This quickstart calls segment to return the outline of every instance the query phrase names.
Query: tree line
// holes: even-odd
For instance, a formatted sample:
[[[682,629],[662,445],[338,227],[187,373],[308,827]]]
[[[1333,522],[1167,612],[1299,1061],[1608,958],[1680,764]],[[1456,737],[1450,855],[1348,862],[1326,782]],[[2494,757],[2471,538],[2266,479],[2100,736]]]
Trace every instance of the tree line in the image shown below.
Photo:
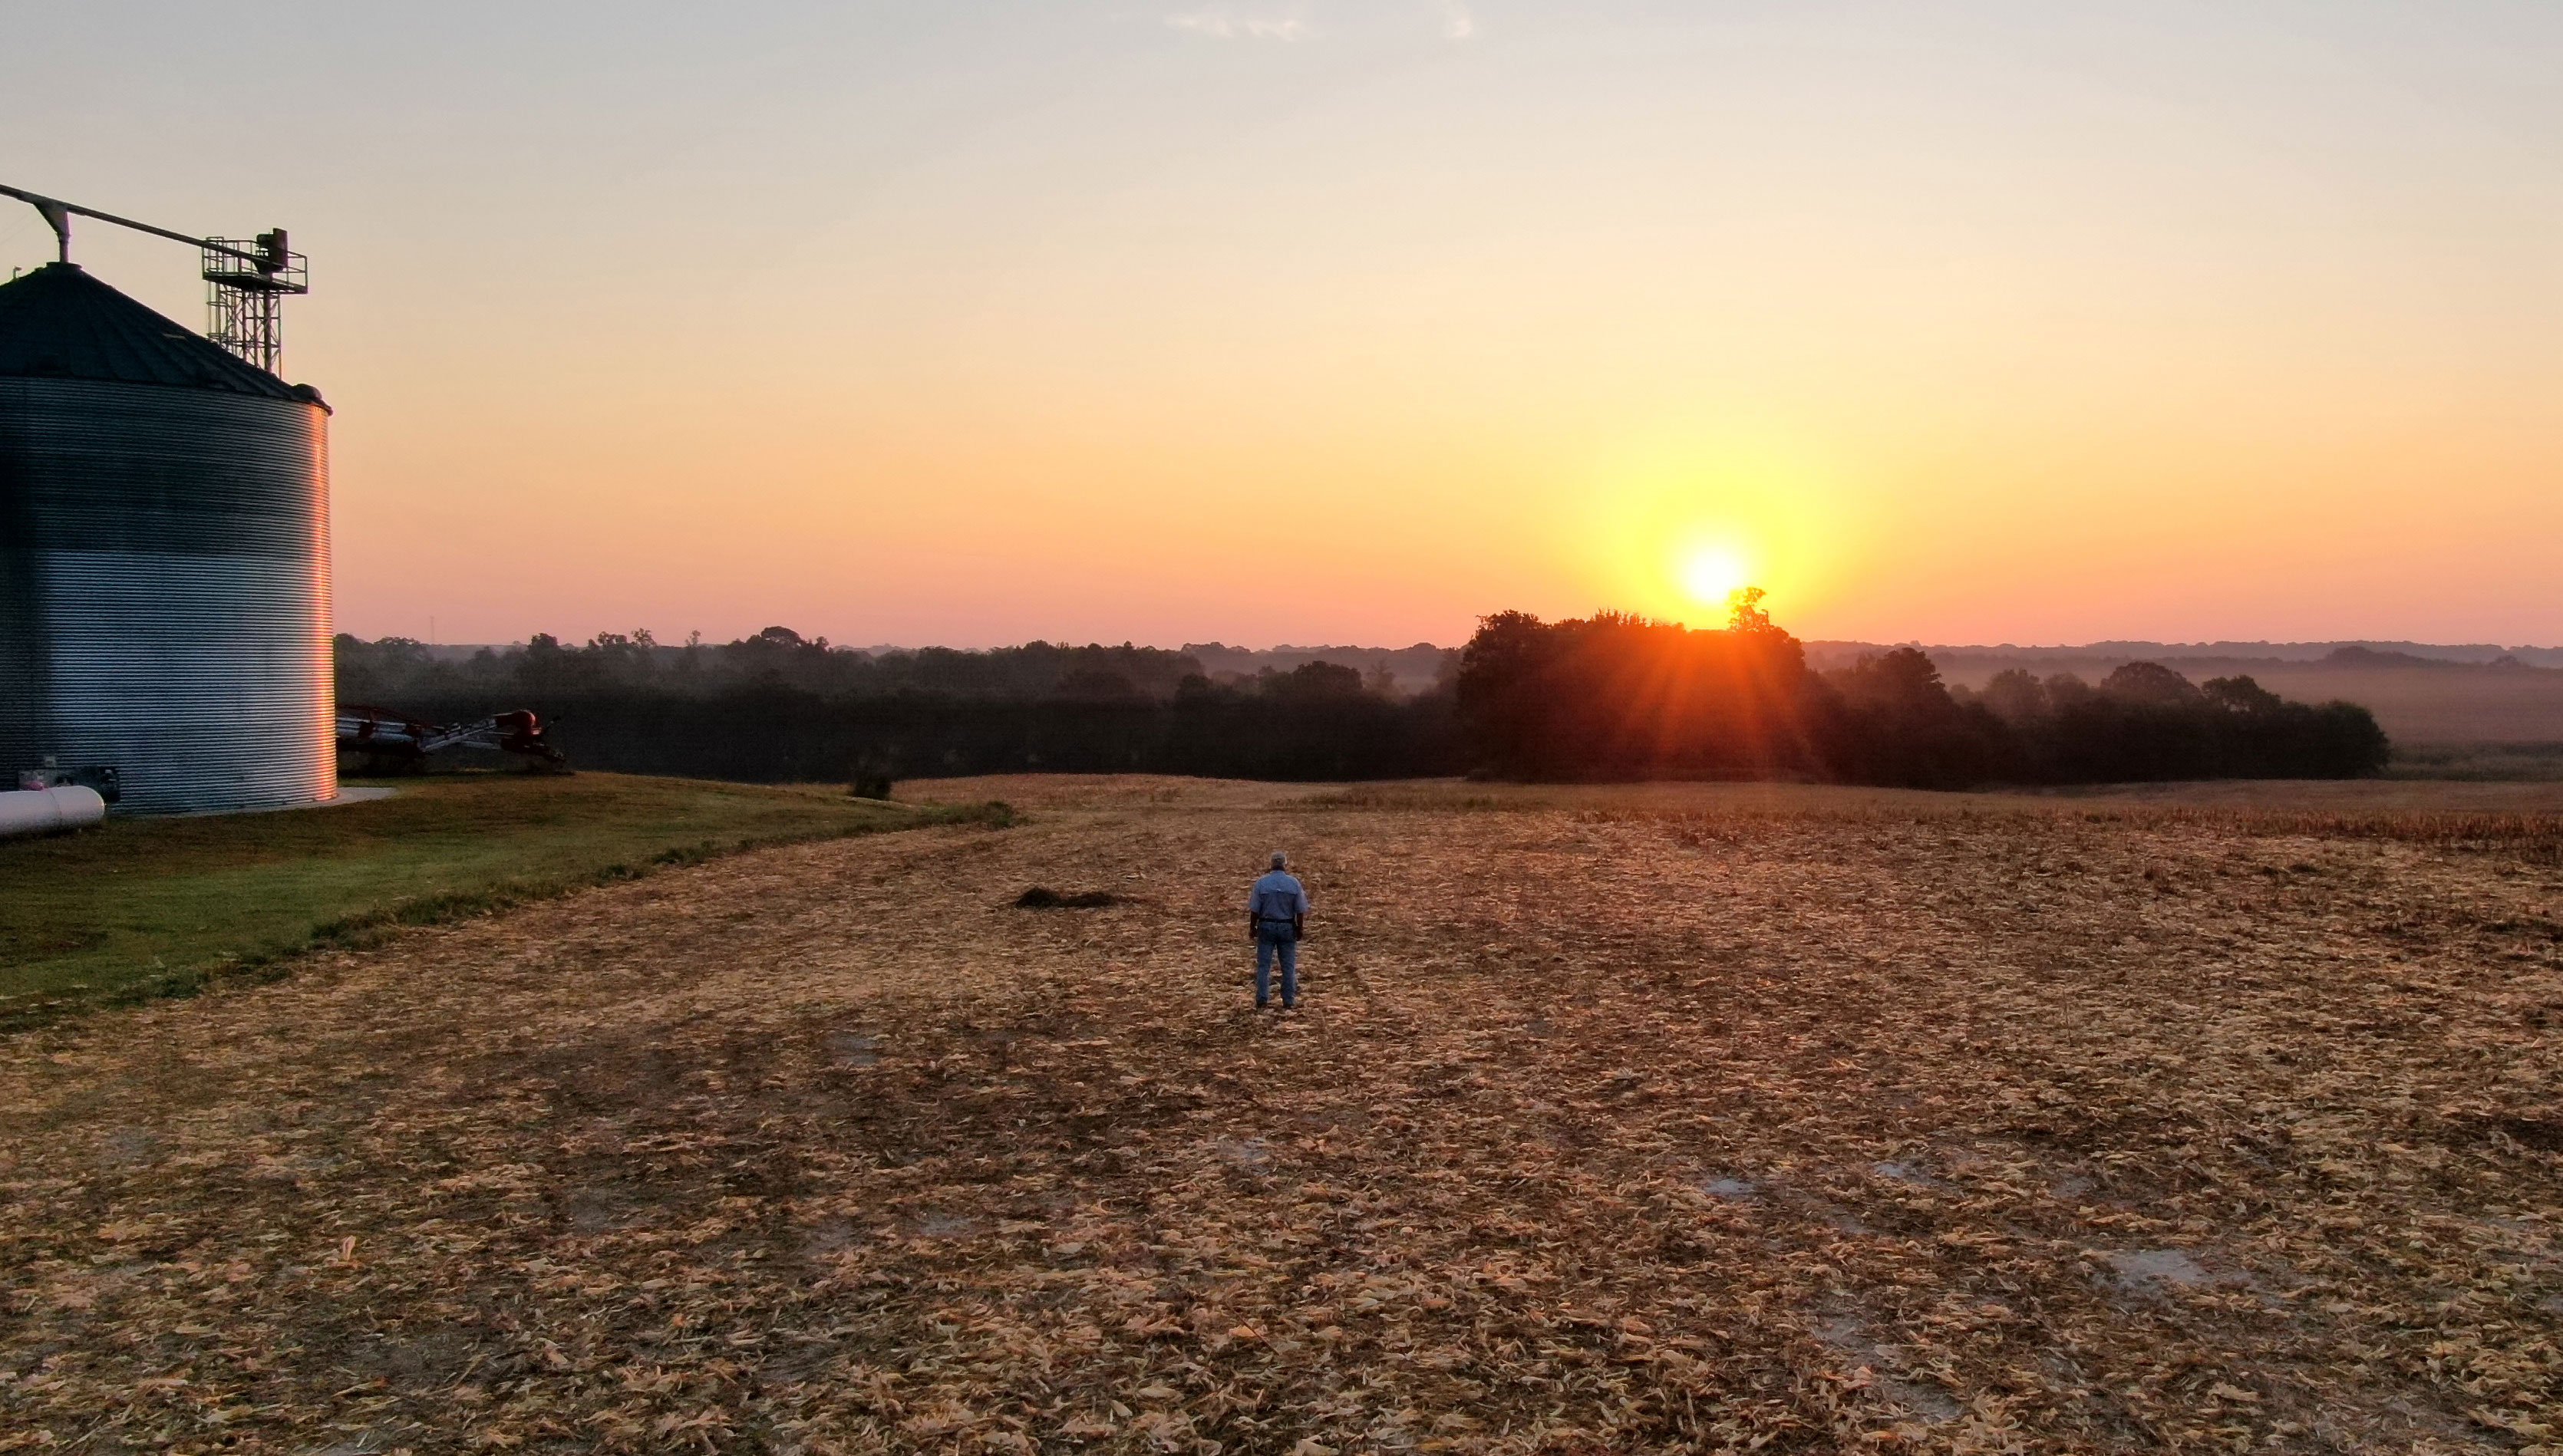
[[[575,645],[548,637],[456,660],[406,638],[337,638],[338,697],[441,722],[529,707],[550,723],[552,741],[586,768],[763,781],[862,781],[1026,771],[1165,773],[1304,782],[1471,774],[1528,781],[1772,778],[1933,788],[2234,777],[2355,777],[2384,767],[2387,739],[2363,707],[2290,703],[2238,676],[2196,684],[2158,663],[2128,663],[2097,682],[2006,670],[1979,690],[1945,684],[1926,653],[1902,647],[1824,673],[1746,592],[1723,630],[1696,630],[1613,612],[1552,624],[1515,611],[1484,618],[1447,680],[1424,692],[1401,692],[1393,678],[1324,661],[1213,676],[1189,653],[1131,645],[1034,643],[988,650],[854,651],[777,627],[729,643],[659,644],[647,633],[605,634]]]
[[[1828,673],[1809,670],[1801,644],[1759,609],[1760,592],[1744,592],[1725,630],[1701,631],[1615,613],[1550,624],[1517,612],[1486,618],[1462,654],[1455,704],[1462,740],[1478,772],[1528,780],[1786,778],[1920,788],[2231,778],[2347,778],[2381,771],[2390,745],[2368,709],[2339,701],[2318,706],[2286,701],[2242,675],[2197,684],[2157,662],[2126,663],[2093,685],[2070,673],[2000,672],[1980,692],[1945,684],[1927,653],[1902,646]]]
[[[863,781],[1017,772],[1161,773],[1298,781],[1417,777],[1456,771],[1449,693],[1402,694],[1389,676],[1322,661],[1212,677],[1191,654],[1144,646],[1035,642],[983,651],[932,648],[868,654],[776,627],[730,643],[660,644],[645,632],[600,635],[581,645],[538,635],[526,644],[452,659],[408,638],[337,638],[338,698],[443,723],[527,707],[545,719],[551,741],[581,767],[766,782]]]

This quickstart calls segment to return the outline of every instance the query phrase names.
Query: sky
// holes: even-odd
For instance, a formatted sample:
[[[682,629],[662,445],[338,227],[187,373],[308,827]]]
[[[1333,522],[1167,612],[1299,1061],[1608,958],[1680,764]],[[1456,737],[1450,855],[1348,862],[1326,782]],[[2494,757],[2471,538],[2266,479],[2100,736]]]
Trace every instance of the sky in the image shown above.
[[[1486,613],[1631,610],[1709,625],[1741,581],[1801,637],[1946,642],[2361,638],[2563,643],[2563,8],[2548,1],[1977,0],[1481,0],[832,3],[192,4],[10,6],[0,181],[193,233],[290,228],[313,290],[288,306],[285,372],[330,400],[339,628],[462,642],[634,630],[724,640],[775,623],[844,642],[1459,642]],[[76,261],[197,328],[204,303],[185,248],[83,224]],[[53,240],[31,208],[2,205],[0,269],[46,262]]]

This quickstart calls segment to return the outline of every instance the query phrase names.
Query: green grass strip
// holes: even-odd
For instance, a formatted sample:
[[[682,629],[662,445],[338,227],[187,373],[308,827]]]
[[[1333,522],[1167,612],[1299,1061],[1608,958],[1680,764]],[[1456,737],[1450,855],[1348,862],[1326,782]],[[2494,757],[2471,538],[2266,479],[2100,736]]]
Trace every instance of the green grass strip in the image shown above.
[[[276,980],[308,951],[373,946],[406,927],[448,923],[746,850],[943,824],[1007,825],[1015,819],[1004,804],[922,808],[790,788],[596,774],[560,778],[483,773],[401,781],[392,799],[303,811],[191,819],[113,819],[95,831],[0,844],[0,1028],[21,1028],[92,1008],[196,993],[218,982]]]

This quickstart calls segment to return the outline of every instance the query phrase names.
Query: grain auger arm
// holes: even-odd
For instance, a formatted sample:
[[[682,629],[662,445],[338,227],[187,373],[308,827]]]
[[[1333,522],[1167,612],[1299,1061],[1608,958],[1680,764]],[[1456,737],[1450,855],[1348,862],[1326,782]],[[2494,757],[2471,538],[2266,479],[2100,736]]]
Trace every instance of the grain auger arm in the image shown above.
[[[273,374],[282,371],[280,299],[309,292],[305,256],[289,251],[287,231],[280,227],[249,240],[199,237],[2,184],[0,197],[14,198],[36,208],[57,237],[59,262],[71,263],[73,217],[82,217],[199,248],[204,281],[209,285],[207,338],[247,362]]]

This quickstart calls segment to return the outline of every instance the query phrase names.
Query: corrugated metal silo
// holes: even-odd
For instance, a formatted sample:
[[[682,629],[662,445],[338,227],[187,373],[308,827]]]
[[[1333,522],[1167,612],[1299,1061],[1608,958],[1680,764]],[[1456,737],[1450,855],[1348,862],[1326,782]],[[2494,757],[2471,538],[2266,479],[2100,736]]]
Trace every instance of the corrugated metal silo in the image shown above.
[[[291,386],[64,263],[0,285],[0,770],[113,768],[125,811],[174,812],[285,806],[335,797],[325,406],[309,388]]]

